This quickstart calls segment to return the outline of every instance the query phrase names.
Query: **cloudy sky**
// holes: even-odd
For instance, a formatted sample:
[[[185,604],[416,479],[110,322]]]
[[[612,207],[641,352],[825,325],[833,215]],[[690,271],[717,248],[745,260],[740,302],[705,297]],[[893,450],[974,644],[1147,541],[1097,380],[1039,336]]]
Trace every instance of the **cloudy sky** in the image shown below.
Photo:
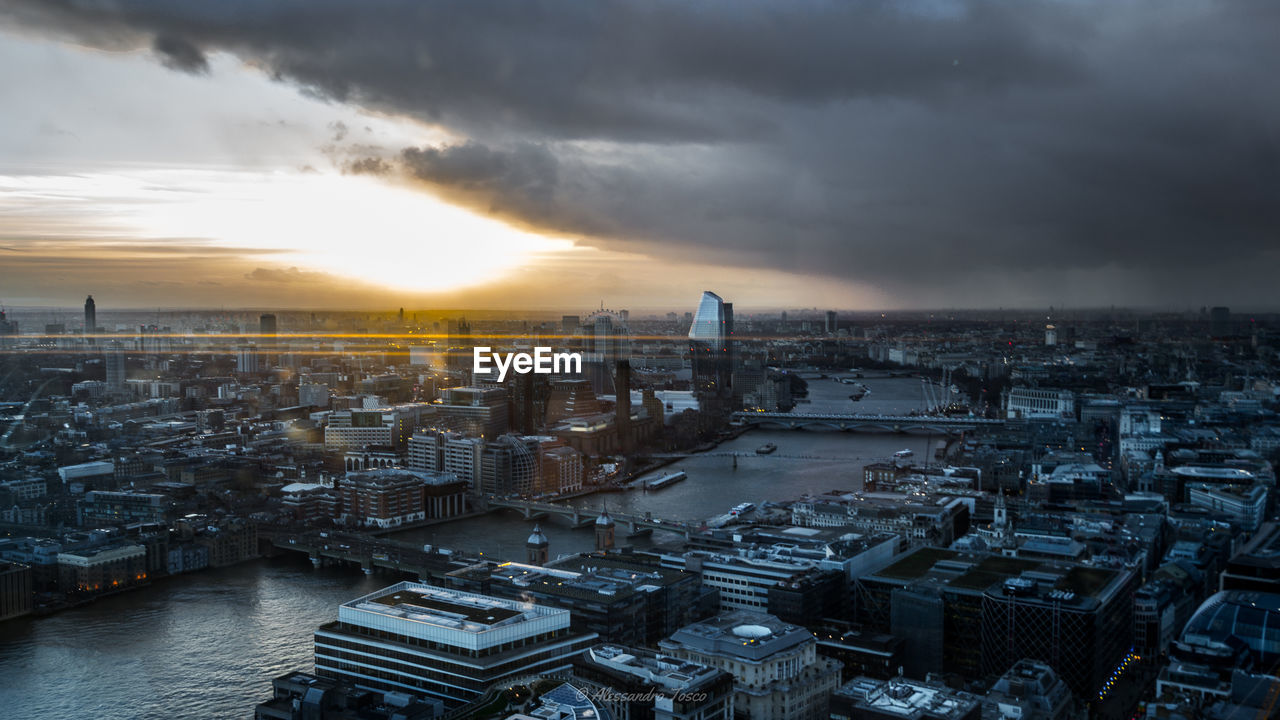
[[[1210,304],[1276,308],[1280,247],[1280,4],[1270,0],[1122,0],[857,2],[644,0],[457,2],[370,0],[5,0],[0,15],[0,303],[75,304],[91,291],[103,306],[470,307],[690,307],[704,288],[749,307],[895,308],[1131,305],[1180,309]]]

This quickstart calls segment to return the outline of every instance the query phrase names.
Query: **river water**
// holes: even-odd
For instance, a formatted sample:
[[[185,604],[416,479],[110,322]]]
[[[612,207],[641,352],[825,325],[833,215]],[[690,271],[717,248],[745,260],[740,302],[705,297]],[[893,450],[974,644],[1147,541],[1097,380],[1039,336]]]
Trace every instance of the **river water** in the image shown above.
[[[29,618],[0,623],[0,718],[124,720],[134,718],[248,718],[255,703],[270,698],[270,679],[291,670],[312,668],[312,634],[318,625],[336,618],[337,605],[393,581],[387,576],[370,576],[335,568],[314,569],[300,558],[279,558],[159,581],[153,586],[44,618]],[[860,488],[862,465],[911,448],[917,461],[929,457],[928,448],[942,440],[925,436],[799,431],[752,431],[706,454],[682,459],[669,467],[689,474],[685,481],[655,492],[632,492],[586,497],[577,502],[592,507],[605,503],[623,512],[651,512],[655,518],[702,522],[738,503],[793,499],[804,492]],[[398,538],[510,559],[523,559],[525,541],[533,524],[512,511],[399,534]],[[848,399],[853,387],[822,379],[809,380],[811,402],[797,406],[797,412],[901,413],[920,407],[919,379],[867,379],[871,394],[856,404]],[[591,530],[574,530],[554,519],[543,523],[553,555],[591,550],[594,540]],[[673,538],[660,533],[633,541],[637,546],[668,541]],[[756,455],[753,450],[770,441],[779,447],[772,455]],[[735,467],[726,452],[744,453]]]

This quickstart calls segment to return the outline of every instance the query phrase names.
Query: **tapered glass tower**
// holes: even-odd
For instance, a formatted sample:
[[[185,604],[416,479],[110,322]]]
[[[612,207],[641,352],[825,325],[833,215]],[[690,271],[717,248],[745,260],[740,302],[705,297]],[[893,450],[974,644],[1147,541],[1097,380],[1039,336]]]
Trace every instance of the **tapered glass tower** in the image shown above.
[[[729,388],[732,369],[732,323],[731,306],[713,292],[705,291],[702,296],[689,331],[690,349],[694,389],[702,391],[727,392]]]

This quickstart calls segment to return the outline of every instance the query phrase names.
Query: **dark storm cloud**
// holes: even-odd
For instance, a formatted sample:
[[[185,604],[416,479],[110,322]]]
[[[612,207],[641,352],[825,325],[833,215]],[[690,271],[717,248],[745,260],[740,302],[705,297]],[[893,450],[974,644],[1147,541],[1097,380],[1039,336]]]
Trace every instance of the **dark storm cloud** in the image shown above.
[[[168,34],[157,34],[153,41],[153,49],[159,57],[162,64],[172,69],[195,74],[206,74],[209,70],[208,62],[203,52],[197,47],[182,37]]]
[[[1280,214],[1280,94],[1274,92],[1273,68],[1280,65],[1280,4],[1269,2],[947,2],[667,2],[653,1],[445,3],[441,2],[84,2],[44,0],[14,4],[20,23],[79,34],[85,41],[126,43],[132,37],[181,38],[191,47],[232,52],[309,93],[438,123],[466,140],[439,147],[410,148],[348,163],[348,171],[387,174],[393,167],[455,200],[520,224],[665,257],[769,267],[844,277],[920,303],[981,304],[1014,298],[1199,303],[1228,292],[1239,301],[1276,302],[1262,283],[1276,271]]]

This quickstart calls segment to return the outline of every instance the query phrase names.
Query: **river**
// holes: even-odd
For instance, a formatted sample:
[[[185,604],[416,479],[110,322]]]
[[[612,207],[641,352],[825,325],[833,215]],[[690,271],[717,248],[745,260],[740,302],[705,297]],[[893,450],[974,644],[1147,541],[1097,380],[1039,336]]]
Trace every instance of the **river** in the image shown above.
[[[279,558],[159,581],[153,586],[47,617],[19,619],[0,624],[0,718],[92,718],[96,720],[143,718],[251,718],[254,704],[271,696],[270,679],[291,670],[312,667],[312,631],[335,618],[337,605],[393,581],[389,578],[331,568],[315,569],[299,558]],[[625,512],[651,512],[655,518],[702,522],[738,503],[793,499],[804,492],[860,488],[862,465],[910,448],[918,460],[929,457],[928,446],[942,440],[921,435],[755,430],[721,445],[712,453],[690,456],[669,467],[687,472],[689,479],[661,490],[591,496],[577,501],[592,508],[602,503]],[[531,523],[512,511],[398,534],[403,539],[511,559],[522,559]],[[810,380],[811,402],[797,406],[797,412],[901,413],[920,407],[919,379],[867,379],[871,394],[857,404],[847,399],[853,387],[817,378]],[[594,541],[591,530],[573,530],[560,520],[543,523],[554,555],[591,550]],[[640,546],[672,540],[660,533],[630,541]],[[772,455],[756,455],[753,450],[770,441],[779,447]],[[736,467],[726,452],[744,452]]]

